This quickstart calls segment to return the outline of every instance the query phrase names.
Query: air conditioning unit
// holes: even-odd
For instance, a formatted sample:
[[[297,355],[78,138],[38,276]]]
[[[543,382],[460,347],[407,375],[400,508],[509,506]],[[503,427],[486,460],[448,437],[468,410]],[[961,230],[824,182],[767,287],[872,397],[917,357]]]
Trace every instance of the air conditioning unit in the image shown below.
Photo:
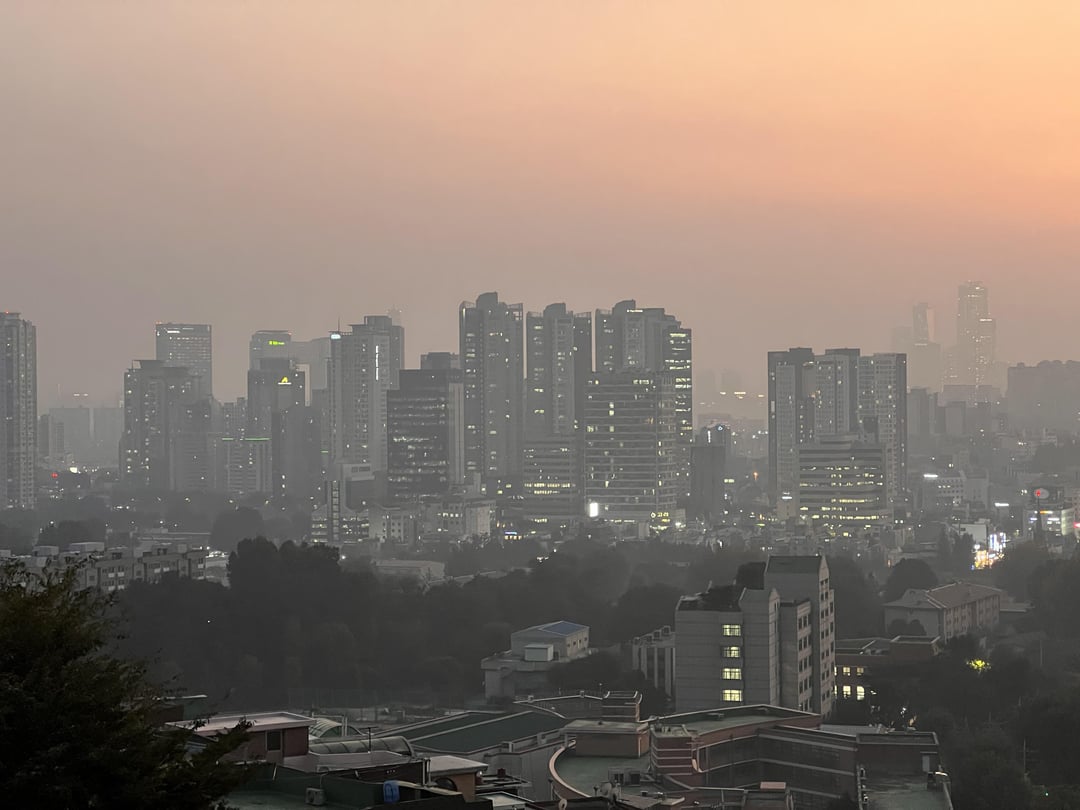
[[[320,788],[308,787],[305,792],[305,805],[321,807],[325,805],[326,801],[324,790]]]

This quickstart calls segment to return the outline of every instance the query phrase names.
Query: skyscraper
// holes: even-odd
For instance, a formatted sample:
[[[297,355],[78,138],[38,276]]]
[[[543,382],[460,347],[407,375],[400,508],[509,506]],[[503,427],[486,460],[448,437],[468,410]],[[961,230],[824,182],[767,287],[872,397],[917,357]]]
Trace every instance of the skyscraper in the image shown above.
[[[857,428],[859,396],[857,381],[860,349],[827,349],[825,354],[815,357],[814,432],[815,437],[833,436],[855,432]]]
[[[858,383],[859,387],[859,419],[864,430],[872,425],[876,433],[876,440],[885,451],[887,472],[886,483],[890,503],[897,504],[906,488],[907,458],[907,356],[899,353],[881,353],[862,357],[859,361]]]
[[[585,401],[585,498],[591,516],[605,519],[615,523],[634,524],[638,527],[666,527],[674,521],[679,489],[676,475],[677,434],[674,379],[672,374],[627,371],[616,373],[597,373],[590,378]]]
[[[786,351],[774,351],[768,353],[768,428],[770,491],[774,497],[793,493],[798,484],[797,446],[813,440],[815,423],[814,394],[817,383],[813,350],[809,348],[792,348]]]
[[[203,426],[201,417],[209,418],[208,400],[202,395],[202,380],[185,367],[173,367],[157,360],[138,360],[138,366],[126,371],[124,381],[124,430],[120,444],[120,478],[126,486],[162,490],[181,489],[183,484],[199,477],[198,473],[188,473],[200,460],[195,447],[196,458],[184,459],[185,452],[192,451],[193,435]],[[205,409],[200,408],[201,403],[207,404]]]
[[[156,359],[167,366],[188,368],[194,376],[200,380],[201,393],[210,398],[213,394],[212,365],[212,326],[205,324],[159,323],[156,327]]]
[[[996,344],[996,322],[989,316],[988,289],[979,282],[969,282],[961,285],[958,290],[957,323],[957,342],[955,352],[955,384],[976,386],[990,384],[992,368],[995,362]]]
[[[350,332],[334,332],[330,335],[329,404],[331,461],[335,464],[361,464],[375,471],[385,471],[387,464],[386,415],[387,392],[398,385],[399,373],[403,365],[404,331],[387,316],[366,316],[363,323],[352,325]]]
[[[310,413],[306,405],[305,374],[287,357],[264,357],[259,360],[259,367],[248,371],[248,395],[246,403],[247,426],[244,434],[247,439],[267,439],[270,445],[271,491],[274,495],[310,496],[314,488],[314,476],[317,466],[314,457],[318,451],[318,438],[311,436],[309,431]]]
[[[0,317],[0,508],[33,508],[36,500],[35,469],[37,458],[37,396],[36,331],[33,324],[20,318],[19,313],[1,312]]]
[[[672,374],[675,393],[675,410],[677,440],[676,467],[685,494],[689,494],[689,456],[694,434],[693,417],[692,356],[692,331],[662,308],[639,308],[634,300],[625,300],[618,303],[610,310],[597,310],[595,314],[596,347],[595,368],[598,373],[633,371]]]
[[[462,303],[459,310],[460,353],[464,391],[465,459],[466,473],[475,473],[486,479],[512,479],[521,475],[524,422],[524,391],[523,313],[521,304],[508,305],[500,301],[496,292],[481,294],[474,303]]]
[[[249,369],[260,369],[259,361],[265,358],[291,358],[292,338],[290,331],[280,330],[261,330],[253,333],[249,343]]]
[[[576,314],[567,310],[566,304],[551,304],[541,313],[528,313],[526,320],[526,333],[528,365],[526,400],[526,435],[531,438],[573,434],[580,426],[587,380],[592,371],[592,321],[589,313]]]
[[[401,370],[398,388],[387,393],[388,456],[387,483],[388,496],[394,501],[400,502],[426,496],[443,496],[453,487],[462,483],[464,476],[463,398],[462,373],[458,368]]]

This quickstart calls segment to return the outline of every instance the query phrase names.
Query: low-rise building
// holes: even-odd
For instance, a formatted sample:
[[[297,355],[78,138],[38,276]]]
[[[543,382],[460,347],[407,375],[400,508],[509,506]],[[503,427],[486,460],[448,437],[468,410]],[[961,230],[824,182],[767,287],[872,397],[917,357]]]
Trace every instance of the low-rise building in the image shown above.
[[[535,626],[514,632],[511,636],[511,649],[484,659],[481,663],[485,678],[485,696],[489,700],[510,698],[548,690],[548,671],[568,661],[589,655],[589,627],[566,621],[558,621]]]
[[[134,548],[126,547],[107,548],[103,542],[82,542],[71,545],[66,552],[55,546],[37,546],[29,557],[20,558],[32,570],[41,570],[50,567],[61,570],[73,565],[78,565],[77,581],[81,587],[93,587],[109,592],[123,590],[134,582],[153,582],[170,573],[184,578],[205,579],[206,561],[209,551],[206,547],[192,547],[182,544],[145,542]]]
[[[909,623],[916,621],[923,627],[924,636],[939,637],[943,643],[962,635],[987,633],[999,624],[1002,592],[994,588],[972,583],[955,582],[930,589],[909,589],[900,599],[884,604],[884,618],[886,627],[898,620]]]
[[[864,701],[869,695],[868,677],[875,672],[879,673],[905,665],[929,660],[942,651],[943,647],[941,640],[935,637],[900,636],[893,638],[866,638],[837,641],[836,667],[836,687],[838,699]]]

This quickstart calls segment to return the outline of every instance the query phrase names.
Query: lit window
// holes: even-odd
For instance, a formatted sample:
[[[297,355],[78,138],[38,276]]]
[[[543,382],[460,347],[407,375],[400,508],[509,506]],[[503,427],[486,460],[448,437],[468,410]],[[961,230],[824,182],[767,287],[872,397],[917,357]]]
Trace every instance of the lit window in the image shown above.
[[[852,693],[852,689],[850,685],[844,685],[842,688],[842,693],[844,698],[850,698]]]
[[[742,690],[734,689],[728,689],[722,691],[722,699],[727,702],[742,702]]]
[[[726,624],[722,626],[722,634],[725,636],[741,636],[741,626],[736,624]]]
[[[735,668],[722,668],[722,678],[726,680],[741,680],[741,668],[733,667]]]
[[[865,699],[866,696],[864,687],[860,685],[856,687],[856,698],[861,701]]]
[[[737,658],[741,657],[741,648],[738,646],[727,646],[722,649],[723,658]]]
[[[842,669],[842,674],[845,676],[850,676],[851,674],[851,667],[849,666],[844,666]]]

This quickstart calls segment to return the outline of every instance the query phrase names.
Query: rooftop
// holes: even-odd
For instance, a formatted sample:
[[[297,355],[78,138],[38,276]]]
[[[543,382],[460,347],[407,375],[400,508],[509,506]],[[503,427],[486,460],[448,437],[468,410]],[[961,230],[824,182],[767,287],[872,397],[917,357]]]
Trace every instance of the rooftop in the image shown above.
[[[969,583],[954,582],[931,589],[908,589],[902,597],[885,605],[887,607],[950,609],[981,599],[993,596],[1001,597],[1003,592],[992,587]]]
[[[908,777],[903,776],[870,778],[867,783],[867,790],[869,797],[869,810],[952,810],[952,805],[946,790],[931,790],[927,788],[925,776],[920,775]]]
[[[638,758],[577,756],[570,752],[563,752],[555,762],[554,769],[560,779],[583,795],[591,797],[595,795],[594,789],[609,780],[609,772],[613,769],[623,771],[638,771],[645,775],[650,767],[650,756],[646,754]]]
[[[392,734],[404,737],[418,749],[460,754],[468,754],[495,747],[503,743],[515,741],[564,728],[569,723],[567,719],[553,713],[526,710],[507,712],[468,712],[391,730]]]
[[[773,555],[769,557],[766,570],[771,574],[819,574],[824,558],[816,555]]]
[[[312,718],[302,715],[289,712],[266,712],[264,713],[218,715],[211,718],[204,724],[196,728],[189,722],[184,723],[180,722],[170,724],[175,726],[192,729],[199,735],[204,737],[226,732],[235,727],[240,721],[245,720],[252,724],[251,731],[264,731],[279,730],[301,726],[308,729],[315,722]]]
[[[654,723],[653,732],[657,737],[667,736],[700,735],[757,722],[773,720],[789,720],[803,718],[818,718],[816,714],[787,708],[765,705],[743,705],[729,708],[673,715],[662,718]]]
[[[557,621],[530,627],[518,632],[536,631],[540,631],[563,637],[570,636],[582,631],[587,631],[589,627],[569,621]]]
[[[745,590],[742,586],[736,585],[713,586],[700,594],[680,597],[676,610],[685,611],[740,611],[740,601]]]

